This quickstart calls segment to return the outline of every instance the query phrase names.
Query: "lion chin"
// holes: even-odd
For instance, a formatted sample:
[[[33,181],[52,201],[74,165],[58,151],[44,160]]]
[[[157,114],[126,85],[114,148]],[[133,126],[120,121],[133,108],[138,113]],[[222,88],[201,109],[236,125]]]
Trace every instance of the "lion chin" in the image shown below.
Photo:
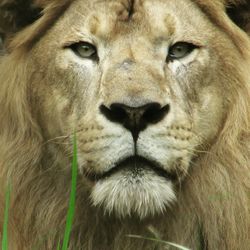
[[[8,238],[10,250],[53,250],[62,245],[68,220],[69,203],[72,191],[72,168],[73,148],[77,143],[77,180],[73,222],[67,249],[72,250],[132,250],[173,249],[176,244],[192,249],[211,250],[250,250],[250,240],[250,26],[250,15],[249,0],[19,0],[0,0],[0,242],[4,236],[2,228],[5,216],[5,189],[11,183],[11,197],[9,209]],[[140,235],[137,239],[127,236]],[[158,239],[149,242],[148,238]],[[166,242],[171,242],[169,249]]]
[[[139,217],[141,219],[148,217],[152,217],[160,213],[163,214],[167,206],[169,206],[176,198],[173,188],[173,184],[164,173],[160,173],[155,170],[148,164],[148,167],[144,162],[136,161],[133,163],[126,163],[119,166],[119,170],[115,169],[113,174],[108,173],[97,181],[94,186],[91,193],[91,198],[94,206],[103,206],[105,213],[111,214],[113,213],[120,218],[135,216]]]

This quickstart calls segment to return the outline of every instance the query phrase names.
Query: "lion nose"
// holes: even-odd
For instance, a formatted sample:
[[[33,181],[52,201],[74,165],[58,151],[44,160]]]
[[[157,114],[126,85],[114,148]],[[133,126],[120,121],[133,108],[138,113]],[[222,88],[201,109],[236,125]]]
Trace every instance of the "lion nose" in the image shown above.
[[[111,104],[109,108],[104,105],[101,105],[100,108],[101,113],[109,120],[113,122],[121,124],[123,126],[131,132],[135,142],[137,141],[140,132],[144,130],[147,126],[151,124],[155,124],[161,121],[168,113],[170,109],[170,105],[163,106],[155,102],[154,102],[138,107],[133,107],[120,103],[115,103]]]

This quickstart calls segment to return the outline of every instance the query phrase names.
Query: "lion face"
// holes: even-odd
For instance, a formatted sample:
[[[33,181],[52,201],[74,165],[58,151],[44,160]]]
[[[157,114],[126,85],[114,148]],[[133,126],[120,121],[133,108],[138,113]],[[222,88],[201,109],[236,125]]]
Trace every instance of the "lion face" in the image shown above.
[[[194,3],[189,0],[170,1],[156,0],[135,1],[132,6],[131,1],[82,1],[78,0],[71,5],[66,16],[62,16],[33,49],[30,67],[37,69],[32,78],[33,100],[37,105],[36,113],[46,140],[64,137],[64,141],[54,148],[67,159],[72,149],[72,135],[75,130],[77,137],[79,171],[83,177],[83,183],[89,191],[93,206],[102,206],[105,212],[114,213],[118,216],[136,215],[142,218],[163,212],[166,207],[176,200],[176,191],[179,183],[184,181],[190,170],[196,167],[193,163],[202,150],[206,150],[216,137],[225,116],[227,90],[226,84],[227,80],[222,77],[226,59],[234,57],[233,44],[225,34],[216,29]],[[67,161],[62,160],[60,164],[64,166]],[[43,65],[47,65],[47,69],[42,71]],[[221,48],[223,42],[227,48]],[[66,169],[71,166],[67,163]]]

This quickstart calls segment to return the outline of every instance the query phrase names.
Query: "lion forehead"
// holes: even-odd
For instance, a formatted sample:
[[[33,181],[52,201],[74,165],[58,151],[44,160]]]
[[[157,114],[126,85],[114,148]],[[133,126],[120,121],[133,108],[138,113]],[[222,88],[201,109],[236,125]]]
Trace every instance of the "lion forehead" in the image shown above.
[[[118,0],[120,1],[97,1],[89,2],[75,1],[71,7],[73,15],[70,17],[71,23],[74,19],[74,26],[84,27],[90,31],[94,35],[98,35],[102,36],[106,33],[110,37],[120,30],[121,26],[132,29],[133,25],[140,26],[146,25],[147,28],[152,27],[162,33],[166,33],[166,29],[169,29],[167,35],[171,35],[174,31],[174,27],[177,21],[174,19],[179,19],[181,24],[190,23],[190,26],[197,25],[196,23],[200,21],[201,15],[199,15],[200,10],[198,8],[195,3],[183,0],[177,2],[172,0],[168,1],[155,0],[155,1],[148,0],[138,1]],[[195,15],[189,14],[188,10],[191,8]],[[194,19],[194,22],[190,21]]]

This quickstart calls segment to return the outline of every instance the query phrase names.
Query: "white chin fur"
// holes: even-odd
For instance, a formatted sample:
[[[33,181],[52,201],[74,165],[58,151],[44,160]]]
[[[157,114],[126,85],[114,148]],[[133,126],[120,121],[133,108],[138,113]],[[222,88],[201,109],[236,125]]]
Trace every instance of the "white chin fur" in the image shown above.
[[[130,170],[122,170],[105,179],[98,181],[94,186],[91,194],[91,198],[94,206],[102,206],[107,214],[113,213],[118,217],[122,217],[135,215],[142,219],[149,216],[153,216],[157,214],[163,213],[166,207],[167,206],[176,199],[172,183],[163,177],[158,176],[151,170],[144,170],[139,173],[134,173]]]

